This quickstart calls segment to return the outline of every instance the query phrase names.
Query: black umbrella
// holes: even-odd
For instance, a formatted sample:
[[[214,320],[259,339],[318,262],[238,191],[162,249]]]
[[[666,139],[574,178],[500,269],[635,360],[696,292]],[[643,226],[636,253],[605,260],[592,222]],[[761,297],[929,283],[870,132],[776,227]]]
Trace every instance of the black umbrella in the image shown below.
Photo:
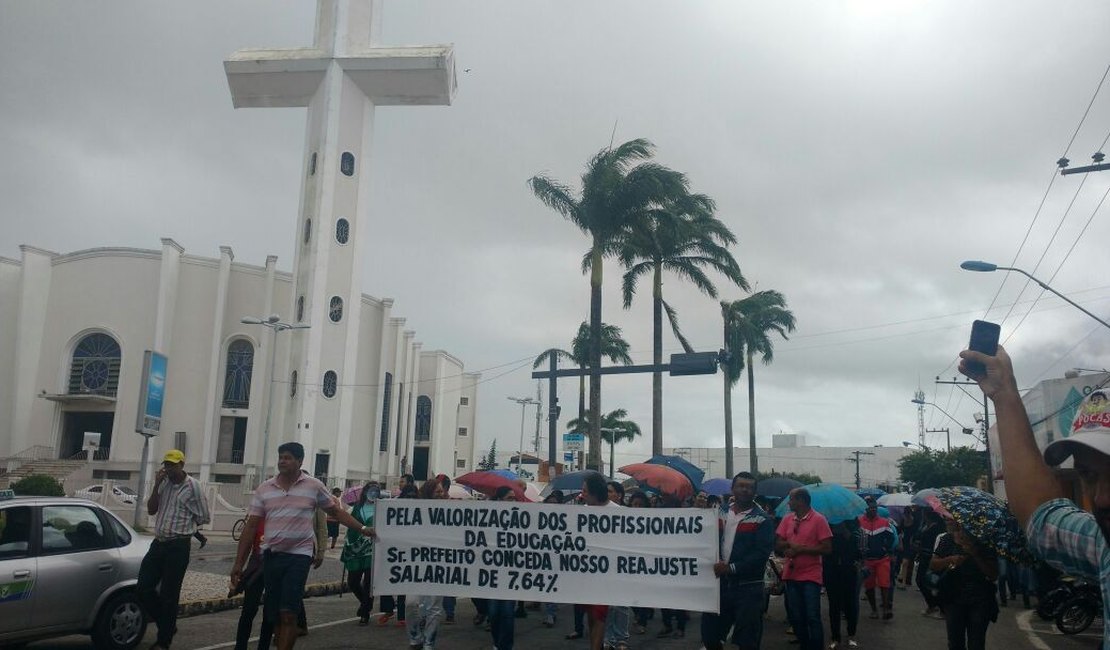
[[[783,499],[787,497],[792,489],[804,486],[801,482],[785,477],[774,477],[759,481],[756,490],[757,495],[772,498]]]
[[[593,474],[606,478],[603,474],[594,470],[582,470],[563,474],[557,476],[549,482],[545,492],[555,489],[559,489],[565,492],[570,491],[581,491],[583,483],[586,477]]]

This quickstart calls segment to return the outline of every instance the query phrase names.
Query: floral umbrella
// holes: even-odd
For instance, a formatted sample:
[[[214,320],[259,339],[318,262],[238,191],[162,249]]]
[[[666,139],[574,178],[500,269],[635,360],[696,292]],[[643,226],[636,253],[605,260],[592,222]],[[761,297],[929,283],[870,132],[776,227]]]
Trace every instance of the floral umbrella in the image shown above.
[[[992,549],[1006,559],[1024,564],[1032,564],[1034,560],[1029,550],[1023,529],[1004,501],[996,496],[971,487],[956,487],[937,489],[936,498],[968,535],[981,544]]]

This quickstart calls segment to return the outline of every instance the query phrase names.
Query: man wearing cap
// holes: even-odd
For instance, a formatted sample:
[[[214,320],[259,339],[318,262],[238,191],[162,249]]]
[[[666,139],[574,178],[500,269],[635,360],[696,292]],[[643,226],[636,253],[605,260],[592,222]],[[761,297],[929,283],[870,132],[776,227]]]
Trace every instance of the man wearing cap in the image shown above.
[[[1037,446],[1028,417],[1018,390],[1011,359],[1000,345],[995,357],[968,350],[961,352],[960,372],[978,382],[984,393],[994,402],[1003,464],[1008,475],[1021,478],[1006,482],[1009,507],[1024,526],[1033,553],[1060,571],[1098,581],[1102,587],[1104,621],[1110,620],[1110,408],[1106,408],[1105,396],[1096,390],[1080,404],[1070,434],[1047,445],[1042,456]],[[1093,514],[1082,510],[1064,495],[1049,466],[1061,463],[1071,456],[1084,491],[1090,498]],[[978,376],[969,370],[968,362],[983,362],[986,373]],[[1110,625],[1104,625],[1103,646],[1110,647]]]
[[[259,524],[264,524],[265,536],[263,542],[264,620],[274,621],[279,650],[291,650],[298,635],[297,616],[303,604],[303,594],[308,572],[316,553],[316,509],[320,509],[346,527],[356,530],[369,537],[374,537],[374,528],[364,525],[344,510],[322,482],[301,471],[305,450],[301,443],[287,442],[278,447],[278,473],[257,488],[252,498],[230,577],[232,589],[238,586]]]
[[[136,588],[138,597],[148,615],[157,625],[157,642],[150,648],[157,650],[169,648],[176,630],[176,622],[181,588],[190,558],[191,538],[200,526],[210,521],[208,506],[199,482],[184,472],[185,455],[177,449],[168,451],[164,456],[161,469],[157,472],[151,494],[147,501],[148,514],[155,517],[154,532],[155,538],[141,564]]]

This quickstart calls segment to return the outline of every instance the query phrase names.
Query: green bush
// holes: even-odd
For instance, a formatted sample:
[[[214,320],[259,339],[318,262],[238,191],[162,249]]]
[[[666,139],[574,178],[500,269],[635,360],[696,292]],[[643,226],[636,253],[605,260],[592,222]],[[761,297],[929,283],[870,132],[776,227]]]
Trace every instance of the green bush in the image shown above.
[[[52,477],[48,475],[39,475],[37,474],[28,476],[12,484],[11,487],[17,495],[28,496],[49,496],[54,497],[65,496],[65,492],[62,484]]]

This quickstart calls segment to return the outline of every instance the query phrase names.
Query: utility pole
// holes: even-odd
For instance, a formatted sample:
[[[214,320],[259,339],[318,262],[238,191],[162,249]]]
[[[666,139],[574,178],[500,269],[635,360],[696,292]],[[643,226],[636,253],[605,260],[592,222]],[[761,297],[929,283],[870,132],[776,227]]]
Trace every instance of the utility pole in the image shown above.
[[[542,380],[537,380],[536,393],[536,403],[537,407],[536,418],[536,429],[534,443],[534,453],[539,456],[541,437],[542,413],[543,407]]]
[[[1095,153],[1091,157],[1094,164],[1086,166],[1069,169],[1067,168],[1071,161],[1064,156],[1056,162],[1061,171],[1061,175],[1066,175],[1110,170],[1110,163],[1104,163],[1105,154],[1100,151]]]
[[[874,452],[858,451],[849,452],[854,456],[851,458],[847,458],[848,462],[855,462],[855,487],[858,492],[861,488],[860,463],[861,461],[860,456],[867,455],[874,455]]]
[[[983,393],[982,404],[983,402],[983,412],[984,442],[987,458],[987,482],[988,492],[994,494],[992,458],[991,458],[988,432],[990,427],[989,410],[989,402],[986,394]],[[967,385],[972,385],[978,387],[978,383],[971,381],[961,381],[954,378],[950,381],[941,380],[938,375],[935,380],[935,384],[952,385],[960,386]]]
[[[918,405],[918,425],[919,443],[923,448],[925,445],[925,436],[924,411],[925,393],[919,388],[914,394],[914,401],[916,401]]]
[[[948,427],[944,427],[946,428],[930,429],[926,430],[927,433],[938,433],[942,432],[946,434],[946,448],[948,452],[951,452],[950,431]]]

